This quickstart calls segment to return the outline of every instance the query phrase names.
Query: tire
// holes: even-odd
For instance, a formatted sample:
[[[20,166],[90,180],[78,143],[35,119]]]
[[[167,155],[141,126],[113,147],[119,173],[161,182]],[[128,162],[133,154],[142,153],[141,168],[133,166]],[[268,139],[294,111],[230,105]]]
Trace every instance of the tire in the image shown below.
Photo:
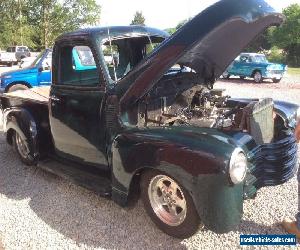
[[[28,139],[24,140],[22,138],[19,134],[19,133],[15,131],[13,135],[13,146],[18,155],[20,159],[25,165],[30,166],[35,165],[37,161],[36,157],[33,156],[35,155],[31,151],[28,144]]]
[[[162,231],[171,236],[178,238],[187,238],[193,235],[198,229],[200,225],[200,219],[193,201],[191,197],[184,187],[179,184],[175,179],[160,171],[152,170],[153,171],[148,171],[143,174],[141,180],[141,195],[146,211],[152,220]]]
[[[261,83],[263,80],[262,75],[260,71],[256,71],[257,72],[254,72],[253,76],[255,84],[256,83]]]
[[[25,90],[29,89],[26,85],[22,84],[14,84],[16,85],[12,85],[12,86],[8,88],[7,92],[12,92],[18,90]]]
[[[280,82],[282,78],[278,79],[274,78],[272,79],[273,83],[279,83]]]
[[[245,76],[240,76],[240,79],[243,80],[245,79]]]
[[[230,78],[230,74],[228,72],[224,72],[222,75],[223,78],[225,79],[229,79]]]

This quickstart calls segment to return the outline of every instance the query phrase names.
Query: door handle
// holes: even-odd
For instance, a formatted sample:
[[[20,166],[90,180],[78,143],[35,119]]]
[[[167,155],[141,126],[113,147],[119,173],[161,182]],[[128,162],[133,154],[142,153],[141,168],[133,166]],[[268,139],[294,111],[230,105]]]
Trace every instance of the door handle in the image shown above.
[[[55,102],[59,102],[60,100],[61,99],[54,95],[49,97],[51,98],[50,99]]]

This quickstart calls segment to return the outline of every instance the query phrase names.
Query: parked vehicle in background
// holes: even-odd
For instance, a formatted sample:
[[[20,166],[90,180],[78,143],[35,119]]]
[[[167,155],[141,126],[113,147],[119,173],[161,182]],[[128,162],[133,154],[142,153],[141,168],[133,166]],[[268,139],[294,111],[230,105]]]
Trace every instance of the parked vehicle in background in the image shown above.
[[[9,92],[22,89],[27,89],[33,87],[45,85],[51,85],[51,75],[52,53],[52,49],[46,49],[45,51],[41,52],[29,66],[25,68],[7,72],[0,75],[0,92]]]
[[[21,59],[25,58],[30,56],[30,51],[28,47],[26,46],[12,46],[7,48],[6,52],[1,52],[0,55],[0,64],[12,66],[12,65],[16,64],[21,61]]]
[[[247,77],[254,78],[255,83],[259,83],[266,79],[271,79],[275,83],[279,83],[283,76],[287,70],[287,66],[283,64],[278,64],[269,62],[264,54],[250,53],[242,53],[233,61],[223,74],[223,78],[227,79],[231,76],[238,76],[242,79]]]
[[[37,57],[35,55],[34,57],[32,56],[28,57],[26,57],[22,59],[21,60],[19,64],[19,68],[25,68],[31,66],[34,61]]]

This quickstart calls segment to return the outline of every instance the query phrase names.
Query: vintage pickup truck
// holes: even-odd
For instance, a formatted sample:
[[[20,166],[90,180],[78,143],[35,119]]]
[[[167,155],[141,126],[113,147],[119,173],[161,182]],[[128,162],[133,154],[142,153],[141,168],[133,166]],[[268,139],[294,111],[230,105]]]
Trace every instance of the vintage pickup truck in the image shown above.
[[[21,61],[22,58],[29,57],[30,55],[30,51],[28,47],[26,46],[13,46],[8,48],[7,48],[6,52],[1,52],[0,55],[0,64],[3,64],[11,66],[14,64],[16,64]]]
[[[287,70],[287,65],[280,64],[274,63],[269,62],[264,54],[252,53],[242,53],[233,61],[223,74],[222,73],[223,78],[229,79],[230,75],[238,76],[242,79],[249,77],[253,78],[256,83],[261,83],[265,79],[271,79],[275,83],[279,83],[283,77]]]
[[[25,164],[38,166],[93,190],[100,195],[107,196],[120,205],[125,206],[131,194],[140,192],[146,210],[156,225],[166,233],[175,237],[184,238],[193,235],[202,224],[217,233],[229,232],[238,225],[242,217],[244,199],[254,198],[258,189],[265,186],[282,184],[291,178],[297,170],[297,139],[294,134],[299,114],[297,105],[270,99],[235,99],[224,95],[222,90],[214,89],[214,82],[250,41],[269,26],[281,24],[284,18],[262,0],[222,0],[203,11],[171,36],[157,29],[139,26],[91,28],[65,34],[57,38],[53,51],[51,90],[31,89],[2,94],[1,103],[4,115],[4,130],[9,144],[13,145],[20,158]],[[76,65],[71,54],[79,46],[85,50],[80,56],[81,66]],[[117,52],[118,57],[108,64],[104,57],[104,51]]]

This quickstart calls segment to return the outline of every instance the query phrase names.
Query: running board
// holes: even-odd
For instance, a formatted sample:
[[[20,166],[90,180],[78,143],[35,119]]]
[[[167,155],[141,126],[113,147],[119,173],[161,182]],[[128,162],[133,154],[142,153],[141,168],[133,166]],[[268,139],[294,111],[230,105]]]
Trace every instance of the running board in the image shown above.
[[[97,194],[101,196],[111,196],[111,182],[109,178],[106,173],[101,170],[87,166],[76,165],[70,164],[64,164],[56,160],[52,159],[47,159],[42,161],[38,162],[37,166],[47,171],[63,178],[71,182],[86,188],[93,191]]]

